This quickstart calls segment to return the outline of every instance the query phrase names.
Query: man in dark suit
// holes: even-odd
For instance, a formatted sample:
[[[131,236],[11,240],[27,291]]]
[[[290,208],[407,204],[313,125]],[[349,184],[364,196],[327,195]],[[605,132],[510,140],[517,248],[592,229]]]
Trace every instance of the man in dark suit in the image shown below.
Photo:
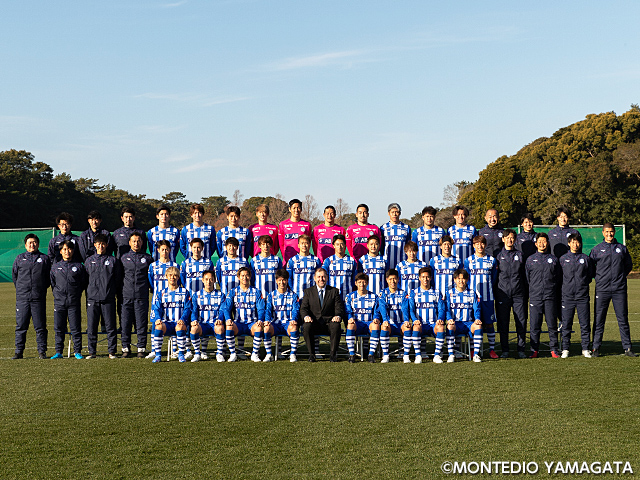
[[[309,362],[316,362],[314,350],[315,338],[317,334],[330,336],[330,362],[337,362],[337,352],[341,335],[341,323],[345,313],[344,306],[338,288],[327,285],[328,273],[323,267],[315,269],[314,277],[315,285],[305,290],[301,301],[300,314],[304,322],[303,333],[305,341],[310,353]]]

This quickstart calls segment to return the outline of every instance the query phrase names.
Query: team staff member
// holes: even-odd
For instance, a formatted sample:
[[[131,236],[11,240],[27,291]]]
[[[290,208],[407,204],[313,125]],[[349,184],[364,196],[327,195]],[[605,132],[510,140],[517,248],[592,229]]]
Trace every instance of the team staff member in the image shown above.
[[[142,235],[143,243],[141,248],[144,253],[147,247],[146,242],[146,235],[144,231],[136,227],[135,226],[136,210],[130,207],[123,207],[121,211],[121,219],[124,225],[113,232],[113,239],[115,243],[115,255],[117,259],[120,259],[123,255],[131,250],[129,242],[132,233],[136,232]]]
[[[97,210],[93,210],[88,213],[87,218],[90,228],[84,231],[80,236],[79,245],[81,257],[84,262],[89,257],[97,253],[94,246],[96,236],[100,234],[106,236],[107,240],[107,250],[106,254],[111,255],[115,247],[113,240],[109,231],[100,228],[102,221],[102,215]]]
[[[494,258],[499,254],[503,247],[503,233],[504,231],[499,224],[499,216],[496,209],[488,209],[485,215],[486,225],[479,230],[478,234],[483,236],[487,240],[486,253],[490,256]]]
[[[525,263],[528,257],[537,251],[535,243],[537,233],[533,229],[534,225],[533,216],[531,213],[527,213],[521,217],[521,226],[523,227],[523,231],[518,234],[516,240],[515,248],[523,253]]]
[[[46,304],[47,290],[50,285],[50,274],[51,262],[48,256],[39,251],[39,237],[34,234],[27,234],[24,240],[26,252],[18,255],[14,262],[12,270],[12,279],[16,289],[16,318],[15,341],[15,354],[13,359],[21,359],[25,348],[26,336],[31,317],[36,333],[37,347],[40,359],[47,359],[46,354],[48,338],[48,332],[46,326]]]
[[[610,223],[604,223],[603,228],[604,241],[591,250],[590,257],[594,263],[596,284],[595,291],[595,325],[593,343],[593,356],[598,357],[602,340],[607,312],[609,304],[612,300],[619,327],[622,345],[625,355],[632,357],[637,356],[632,350],[628,317],[627,276],[632,269],[632,260],[625,246],[617,242],[615,238],[615,226]]]
[[[566,207],[559,207],[557,210],[557,216],[558,226],[550,230],[548,233],[551,252],[558,259],[563,255],[569,251],[568,240],[569,235],[574,234],[579,234],[579,232],[569,226],[570,212]]]
[[[60,251],[61,246],[64,241],[70,241],[73,245],[73,261],[81,264],[82,260],[79,245],[80,240],[78,236],[72,233],[72,226],[74,218],[72,215],[66,212],[63,212],[56,217],[56,225],[61,232],[49,241],[48,254],[52,264],[61,261],[62,257]]]

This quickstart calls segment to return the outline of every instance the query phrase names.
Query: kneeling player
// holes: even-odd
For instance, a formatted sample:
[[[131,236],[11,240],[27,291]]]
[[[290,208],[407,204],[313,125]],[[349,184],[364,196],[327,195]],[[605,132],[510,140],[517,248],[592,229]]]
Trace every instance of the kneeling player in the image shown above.
[[[164,335],[177,336],[178,352],[178,358],[180,362],[185,362],[187,328],[191,315],[191,303],[188,291],[179,284],[179,268],[170,266],[165,272],[168,288],[158,293],[155,297],[152,308],[152,321],[153,325],[152,338],[152,347],[154,354],[153,363],[159,363],[161,359],[161,352]]]
[[[235,336],[253,335],[253,351],[250,359],[255,362],[261,362],[258,354],[264,326],[265,302],[260,291],[251,285],[251,271],[249,267],[245,266],[239,269],[237,274],[239,281],[239,285],[231,290],[228,294],[223,310],[226,321],[226,341],[232,356],[235,356]]]
[[[388,286],[379,296],[378,307],[382,320],[380,336],[380,342],[383,356],[381,363],[389,363],[389,352],[390,336],[394,336],[403,337],[406,329],[405,322],[403,320],[404,305],[406,297],[406,292],[398,288],[399,278],[398,272],[394,269],[390,269],[385,275]],[[411,331],[410,326],[407,330]]]
[[[370,279],[365,273],[357,273],[355,282],[357,291],[353,292],[347,296],[345,303],[348,321],[346,335],[346,340],[349,353],[349,363],[355,363],[355,345],[356,335],[370,335],[370,347],[368,357],[369,363],[375,363],[374,354],[380,339],[381,318],[377,307],[378,299],[377,295],[366,290]]]
[[[225,330],[224,317],[222,307],[227,299],[223,293],[215,289],[215,276],[213,271],[210,270],[203,272],[202,277],[203,288],[193,295],[191,301],[191,325],[190,336],[195,352],[192,362],[196,362],[207,359],[201,350],[201,337],[207,338],[215,335],[217,347],[216,358],[217,362],[225,362],[222,349],[225,342]],[[229,361],[235,361],[236,357],[234,353],[229,359]]]
[[[266,310],[264,328],[263,328],[266,356],[263,361],[266,362],[271,361],[272,357],[271,348],[271,339],[273,335],[279,336],[288,335],[290,338],[290,362],[297,362],[296,354],[299,336],[298,322],[300,305],[298,296],[288,288],[289,273],[283,269],[279,269],[275,276],[277,289],[269,294],[266,303]]]
[[[479,300],[475,292],[468,288],[469,274],[465,269],[459,269],[454,272],[453,277],[455,287],[447,291],[446,302],[446,314],[448,334],[452,335],[459,334],[466,334],[472,337],[474,347],[473,362],[481,362],[480,349],[482,344],[483,334]]]

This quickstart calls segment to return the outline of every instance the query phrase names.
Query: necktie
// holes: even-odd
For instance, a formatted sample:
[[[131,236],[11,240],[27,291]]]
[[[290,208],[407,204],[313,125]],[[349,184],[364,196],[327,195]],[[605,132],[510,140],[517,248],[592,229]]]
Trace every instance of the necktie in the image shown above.
[[[321,289],[319,293],[319,296],[321,308],[322,308],[323,304],[324,296],[324,289]]]

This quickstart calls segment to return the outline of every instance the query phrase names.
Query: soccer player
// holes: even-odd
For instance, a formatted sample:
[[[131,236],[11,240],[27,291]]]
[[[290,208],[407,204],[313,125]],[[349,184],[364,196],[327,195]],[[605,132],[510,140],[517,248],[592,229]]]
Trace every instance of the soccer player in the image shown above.
[[[161,205],[156,212],[156,217],[158,220],[158,225],[147,232],[147,236],[149,251],[154,260],[158,260],[159,256],[157,244],[160,240],[165,240],[169,242],[170,246],[170,251],[169,258],[175,263],[180,245],[180,233],[178,229],[170,225],[171,209],[165,205]]]
[[[231,290],[228,294],[223,310],[226,321],[226,341],[232,356],[235,355],[235,336],[253,335],[253,347],[251,361],[260,362],[259,351],[264,326],[265,310],[265,302],[259,290],[251,286],[251,272],[249,267],[245,266],[238,270],[239,285]]]
[[[25,348],[26,334],[32,317],[36,335],[37,347],[40,359],[47,359],[46,355],[48,339],[48,332],[46,326],[46,305],[47,291],[51,281],[50,277],[51,261],[48,256],[39,251],[39,237],[31,233],[25,236],[24,241],[26,252],[19,254],[14,261],[12,271],[12,279],[16,289],[16,318],[15,341],[15,353],[13,359],[21,359]]]
[[[406,256],[406,260],[400,262],[396,268],[399,274],[400,284],[400,288],[407,293],[415,289],[420,285],[419,274],[419,270],[429,265],[417,259],[418,251],[418,245],[412,241],[407,241],[404,247],[404,251]]]
[[[558,351],[556,308],[556,296],[557,286],[560,280],[560,271],[557,258],[548,252],[548,236],[544,233],[538,233],[536,241],[537,252],[528,258],[525,265],[527,281],[529,285],[530,329],[530,341],[532,353],[530,358],[537,358],[539,354],[539,340],[543,313],[547,324],[550,341],[551,354],[553,358],[560,358]]]
[[[241,211],[239,207],[235,206],[229,206],[225,209],[228,222],[228,226],[221,229],[217,232],[217,246],[220,259],[227,254],[226,249],[226,240],[230,238],[236,238],[238,241],[238,257],[248,260],[253,251],[253,237],[249,229],[240,226],[240,219]]]
[[[599,356],[599,351],[602,341],[606,317],[609,304],[612,301],[620,332],[621,340],[625,355],[631,357],[637,356],[632,350],[628,314],[627,277],[632,269],[632,260],[626,247],[618,242],[615,238],[615,226],[610,223],[604,223],[603,228],[604,241],[591,250],[590,257],[594,263],[595,273],[595,303],[594,307],[595,325],[593,339],[593,357]]]
[[[169,287],[155,295],[153,304],[151,318],[153,324],[152,339],[152,347],[154,354],[153,363],[161,363],[161,352],[164,336],[168,335],[177,337],[178,351],[178,360],[182,363],[186,361],[185,353],[186,349],[187,326],[190,325],[191,315],[191,299],[189,293],[179,282],[179,268],[170,266],[165,273]]]
[[[157,250],[158,259],[150,265],[148,271],[149,283],[151,286],[153,293],[153,304],[157,295],[168,287],[168,280],[166,277],[166,272],[169,267],[178,267],[178,264],[170,258],[172,246],[168,240],[159,240],[155,246],[156,252]]]
[[[335,250],[335,254],[325,259],[323,267],[328,273],[329,281],[329,285],[339,289],[342,300],[344,301],[347,295],[354,290],[355,282],[355,277],[357,273],[358,266],[357,261],[351,257],[346,255],[346,239],[344,235],[339,234],[333,237],[333,246]]]
[[[367,245],[368,253],[360,258],[359,263],[359,271],[367,275],[369,279],[368,287],[374,294],[378,295],[385,289],[385,273],[387,270],[387,259],[379,254],[380,246],[380,241],[379,237],[375,235],[371,235],[367,241]]]
[[[453,274],[457,269],[462,268],[462,262],[456,257],[452,255],[453,241],[449,235],[445,235],[439,240],[442,254],[431,259],[430,266],[433,271],[433,280],[437,291],[438,291],[444,299],[449,289],[453,287]]]
[[[266,302],[265,322],[263,330],[266,355],[263,362],[271,361],[272,357],[271,352],[271,339],[273,335],[280,336],[286,335],[290,337],[290,354],[289,358],[292,363],[297,361],[296,355],[299,336],[299,329],[298,327],[300,304],[298,296],[288,288],[289,273],[283,269],[279,269],[276,273],[276,277],[277,289],[271,292],[268,296]]]
[[[225,343],[225,326],[223,308],[226,298],[223,293],[215,289],[215,275],[213,271],[207,270],[202,273],[202,277],[203,289],[191,295],[191,323],[190,338],[195,352],[191,362],[196,362],[207,359],[206,350],[206,346],[201,345],[203,337],[207,338],[211,336],[215,336],[217,345],[216,358],[217,362],[224,362],[223,347]],[[229,358],[230,363],[234,361],[238,358],[234,355]]]
[[[299,252],[299,248],[298,239],[300,235],[307,235],[311,237],[313,233],[311,224],[307,221],[301,219],[302,207],[302,203],[298,198],[290,200],[289,205],[290,218],[281,222],[278,227],[279,241],[279,245],[282,253],[283,265],[287,265],[289,260]]]
[[[122,265],[109,251],[109,237],[98,233],[94,238],[94,246],[95,254],[88,257],[85,261],[85,267],[88,278],[88,284],[86,294],[87,328],[87,339],[89,355],[85,358],[96,358],[98,325],[102,316],[106,328],[109,359],[116,359],[117,347],[116,293],[122,280]]]
[[[421,343],[426,336],[435,336],[436,344],[433,363],[442,363],[441,352],[445,339],[445,318],[446,310],[443,297],[433,284],[433,272],[431,267],[422,267],[419,272],[419,287],[407,293],[407,301],[405,305],[405,322],[403,326],[404,344],[404,350],[403,363],[410,363],[409,357],[411,345],[413,344],[415,355],[415,363],[420,364],[422,360]],[[451,363],[455,361],[454,349],[455,339],[455,331],[448,329],[446,337],[449,356],[447,361]]]
[[[62,260],[60,249],[63,242],[69,241],[73,244],[74,248],[72,249],[73,255],[72,261],[75,263],[81,263],[82,259],[79,246],[80,240],[78,236],[72,233],[73,216],[67,212],[63,212],[56,217],[56,225],[61,232],[49,241],[48,254],[52,264]]]
[[[99,234],[106,236],[107,240],[107,248],[106,255],[111,255],[115,248],[115,245],[109,231],[100,228],[102,221],[102,216],[98,211],[94,210],[88,213],[88,221],[90,228],[86,230],[81,234],[79,244],[81,257],[83,261],[97,252],[94,247],[95,241],[95,237]]]
[[[300,299],[304,293],[304,290],[314,285],[314,274],[316,269],[321,266],[320,262],[314,255],[310,254],[311,240],[309,235],[303,234],[298,237],[299,253],[292,257],[288,262],[286,268],[289,274],[289,287]]]
[[[422,212],[423,226],[417,229],[412,232],[412,241],[416,243],[418,247],[418,258],[428,266],[431,259],[441,254],[440,247],[440,240],[446,233],[444,229],[435,225],[435,220],[437,212],[435,208],[428,206],[423,208]]]
[[[152,289],[149,280],[149,267],[153,262],[153,258],[143,250],[145,236],[143,232],[133,231],[129,239],[130,250],[122,255],[121,260],[123,271],[121,333],[122,357],[126,358],[130,355],[131,331],[134,324],[136,329],[138,358],[144,358],[147,344],[147,337],[149,306],[149,294]]]
[[[399,203],[391,203],[388,207],[388,213],[390,221],[381,226],[380,229],[384,246],[384,255],[387,259],[388,269],[396,269],[398,264],[405,259],[404,248],[406,242],[411,240],[411,227],[400,221],[401,209]]]
[[[335,224],[336,210],[331,204],[325,207],[323,214],[324,220],[324,224],[316,226],[313,232],[313,251],[322,264],[328,258],[335,254],[335,249],[333,244],[333,240],[336,235],[345,235],[345,230],[342,226]]]
[[[455,287],[448,290],[445,303],[446,313],[447,327],[449,335],[464,334],[469,335],[473,340],[473,361],[477,363],[482,362],[480,352],[483,336],[483,329],[479,301],[477,294],[468,287],[469,273],[462,268],[455,271],[453,276]],[[449,350],[450,354],[448,361],[451,361],[451,350]]]
[[[568,241],[570,251],[562,256],[559,261],[562,272],[561,300],[562,308],[562,353],[561,357],[566,359],[569,355],[569,349],[574,316],[576,309],[580,327],[582,354],[587,358],[592,358],[589,349],[590,334],[591,330],[589,285],[594,275],[593,264],[590,258],[585,254],[581,252],[582,240],[580,234],[570,234]]]
[[[558,226],[550,230],[548,234],[550,249],[552,255],[559,259],[563,255],[569,251],[568,242],[568,237],[572,234],[578,234],[579,232],[569,226],[569,222],[571,214],[569,209],[565,207],[559,207],[557,210],[557,218]]]
[[[121,211],[121,219],[124,225],[113,232],[113,237],[115,244],[115,254],[117,259],[121,259],[121,257],[131,249],[129,242],[131,234],[135,232],[142,234],[143,242],[141,249],[145,253],[147,249],[146,242],[146,236],[144,231],[135,227],[135,220],[136,214],[135,209],[128,207],[123,207]]]
[[[270,212],[268,205],[264,204],[260,204],[256,209],[256,216],[259,222],[249,227],[254,241],[254,246],[252,254],[252,257],[256,257],[260,251],[259,243],[255,243],[255,239],[259,239],[261,236],[266,235],[272,239],[270,254],[277,257],[279,249],[278,227],[267,222]]]
[[[525,276],[525,260],[523,252],[515,249],[516,233],[513,229],[505,229],[503,235],[504,249],[496,256],[497,278],[495,293],[495,301],[496,315],[501,345],[501,358],[509,358],[509,327],[511,310],[513,310],[514,319],[517,337],[517,349],[519,358],[526,358],[525,350],[526,340],[526,325],[527,319],[526,308],[527,288]]]
[[[280,258],[272,254],[273,248],[273,240],[271,236],[267,235],[263,235],[258,238],[257,244],[260,248],[260,252],[252,258],[250,264],[255,285],[261,292],[264,298],[267,298],[270,293],[276,289],[276,272],[283,268]]]
[[[537,233],[533,230],[534,225],[533,216],[531,213],[527,213],[521,217],[521,225],[524,230],[517,235],[515,248],[522,252],[525,263],[526,259],[537,251],[535,244]]]
[[[186,260],[192,255],[191,246],[191,241],[196,238],[200,239],[203,245],[202,256],[206,259],[211,260],[212,256],[217,252],[216,238],[216,233],[214,227],[204,222],[205,208],[200,204],[192,204],[190,208],[190,215],[193,221],[192,223],[183,227],[180,236],[180,250]]]
[[[248,266],[248,262],[245,258],[238,256],[239,242],[237,238],[233,237],[228,237],[225,242],[224,250],[221,251],[226,251],[226,255],[220,258],[216,264],[216,277],[220,286],[220,290],[226,295],[238,285],[238,273],[240,268]]]
[[[495,313],[493,287],[497,278],[496,262],[494,257],[486,254],[486,247],[487,241],[484,236],[479,235],[473,238],[473,245],[475,254],[467,258],[464,262],[464,269],[468,271],[470,275],[470,288],[478,294],[481,311],[481,318],[483,326],[483,330],[487,335],[490,350],[489,355],[493,360],[499,358],[495,351],[495,330],[494,326],[495,320]]]
[[[376,235],[380,240],[382,237],[380,230],[376,225],[369,224],[368,220],[369,216],[369,207],[365,204],[359,204],[356,210],[357,223],[349,226],[346,233],[347,249],[350,255],[357,261],[368,252],[367,244],[369,239],[372,235]]]
[[[73,260],[76,244],[69,240],[64,240],[59,246],[59,252],[62,260],[51,266],[50,278],[54,300],[54,318],[55,348],[56,352],[52,359],[63,358],[62,352],[64,347],[65,333],[67,329],[67,319],[74,346],[74,355],[76,359],[84,359],[81,353],[82,347],[81,316],[81,301],[82,293],[86,287],[87,280],[85,268],[81,263]]]
[[[203,272],[213,270],[213,264],[209,257],[204,256],[205,244],[200,238],[192,238],[189,243],[189,255],[185,257],[184,261],[180,266],[180,282],[189,292],[191,296],[203,288],[202,276]]]
[[[399,280],[399,274],[395,269],[391,269],[386,272],[386,278],[388,286],[380,295],[378,301],[378,307],[382,320],[380,335],[380,343],[382,351],[382,359],[381,363],[388,363],[390,359],[389,352],[390,336],[403,337],[406,329],[404,315],[404,305],[407,295],[405,291],[398,288]]]
[[[458,205],[453,207],[452,212],[456,223],[448,229],[448,234],[454,240],[453,249],[453,254],[460,262],[464,262],[465,259],[472,255],[472,238],[478,235],[475,227],[467,224],[467,219],[469,215],[469,211],[467,207]]]
[[[486,211],[485,217],[486,225],[480,229],[478,233],[486,239],[486,251],[489,256],[495,258],[502,249],[503,247],[503,229],[499,224],[499,215],[497,210],[492,208]]]
[[[369,363],[375,363],[374,355],[380,339],[381,317],[380,313],[377,307],[378,303],[378,296],[367,290],[369,279],[367,275],[363,273],[357,273],[355,282],[357,290],[349,294],[345,302],[346,312],[348,320],[346,334],[346,339],[349,355],[349,363],[355,363],[355,344],[357,335],[370,335],[370,345],[368,359]]]

